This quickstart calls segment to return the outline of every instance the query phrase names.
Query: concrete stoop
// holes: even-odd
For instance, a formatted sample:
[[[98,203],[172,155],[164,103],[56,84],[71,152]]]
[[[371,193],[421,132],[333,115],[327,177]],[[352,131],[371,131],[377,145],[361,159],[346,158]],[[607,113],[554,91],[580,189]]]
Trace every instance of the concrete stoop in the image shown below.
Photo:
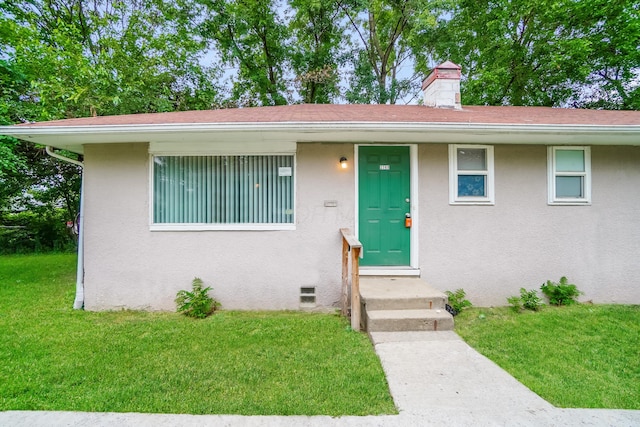
[[[404,277],[360,276],[360,287],[362,323],[362,329],[368,332],[434,331],[453,330],[454,324],[453,318],[445,309],[447,298],[446,294],[435,289],[420,278]]]

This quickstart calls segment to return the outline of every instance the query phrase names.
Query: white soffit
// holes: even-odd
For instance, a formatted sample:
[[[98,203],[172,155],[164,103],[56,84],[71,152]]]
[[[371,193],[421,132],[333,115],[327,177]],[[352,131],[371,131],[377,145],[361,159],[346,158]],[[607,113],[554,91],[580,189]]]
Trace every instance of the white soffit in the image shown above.
[[[0,126],[0,134],[11,136],[41,144],[81,153],[84,144],[149,142],[153,151],[179,151],[179,145],[193,153],[209,145],[222,144],[229,148],[228,144],[237,145],[238,152],[245,152],[240,146],[246,145],[256,149],[261,146],[270,146],[265,152],[290,152],[297,142],[332,142],[428,143],[576,145],[640,145],[640,125],[597,126],[591,125],[525,125],[446,123],[314,122],[288,122],[284,123],[237,123],[85,126]]]

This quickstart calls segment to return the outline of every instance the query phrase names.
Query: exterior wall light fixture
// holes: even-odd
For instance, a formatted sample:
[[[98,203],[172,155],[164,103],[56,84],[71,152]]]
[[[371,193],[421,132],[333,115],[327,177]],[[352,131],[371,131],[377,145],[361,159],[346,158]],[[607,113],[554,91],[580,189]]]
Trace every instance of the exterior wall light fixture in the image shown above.
[[[339,161],[342,169],[347,169],[348,165],[348,163],[347,158],[343,156],[344,157],[341,157]]]

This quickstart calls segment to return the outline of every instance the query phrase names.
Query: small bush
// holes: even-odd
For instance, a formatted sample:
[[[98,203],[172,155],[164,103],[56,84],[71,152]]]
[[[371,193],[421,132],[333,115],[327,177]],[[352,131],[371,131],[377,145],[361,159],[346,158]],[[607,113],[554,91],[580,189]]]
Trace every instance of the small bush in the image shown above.
[[[448,297],[449,306],[450,306],[452,310],[447,310],[454,316],[460,312],[464,309],[473,305],[469,300],[465,299],[466,294],[463,289],[457,289],[455,292],[447,291],[445,292]]]
[[[520,288],[522,304],[524,308],[529,310],[538,311],[542,307],[542,303],[541,299],[538,295],[536,290],[534,289],[528,291],[524,288]]]
[[[563,276],[558,283],[549,280],[541,286],[541,290],[549,300],[549,303],[553,305],[570,305],[578,302],[577,298],[582,292],[578,290],[575,284],[569,284],[567,278]]]
[[[511,305],[512,310],[515,312],[520,312],[523,308],[522,301],[520,297],[518,296],[512,296],[507,298],[507,302]]]
[[[512,307],[513,310],[517,312],[521,311],[522,309],[526,309],[534,311],[538,311],[543,305],[542,302],[535,289],[529,290],[529,291],[524,288],[520,288],[520,296],[513,296],[506,299]]]
[[[192,282],[192,291],[181,290],[177,293],[175,301],[177,305],[177,312],[182,313],[187,316],[197,318],[204,318],[213,313],[216,309],[220,307],[220,303],[209,296],[207,291],[211,290],[211,287],[202,288],[204,284],[202,280],[198,278],[194,278]]]

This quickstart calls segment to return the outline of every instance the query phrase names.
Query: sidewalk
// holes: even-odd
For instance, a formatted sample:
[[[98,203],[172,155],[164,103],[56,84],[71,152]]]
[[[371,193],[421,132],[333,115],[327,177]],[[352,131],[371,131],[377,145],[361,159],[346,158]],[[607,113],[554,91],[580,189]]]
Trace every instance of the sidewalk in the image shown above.
[[[640,426],[640,411],[577,409],[564,409],[556,408],[531,391],[494,363],[474,350],[452,331],[426,332],[372,333],[372,339],[385,371],[392,395],[402,418],[413,425],[426,425],[523,426]]]
[[[468,426],[640,426],[640,411],[585,409],[560,409],[554,407],[532,392],[492,362],[471,348],[454,333],[455,332],[424,332],[372,333],[372,339],[385,371],[392,395],[400,415],[331,418],[326,416],[288,416],[183,415],[163,414],[55,412],[21,411],[0,412],[0,425],[22,427],[58,426],[73,427],[95,426],[104,427],[127,426],[158,427],[181,426],[262,426],[266,427],[289,426],[396,426],[400,427],[437,425]]]

